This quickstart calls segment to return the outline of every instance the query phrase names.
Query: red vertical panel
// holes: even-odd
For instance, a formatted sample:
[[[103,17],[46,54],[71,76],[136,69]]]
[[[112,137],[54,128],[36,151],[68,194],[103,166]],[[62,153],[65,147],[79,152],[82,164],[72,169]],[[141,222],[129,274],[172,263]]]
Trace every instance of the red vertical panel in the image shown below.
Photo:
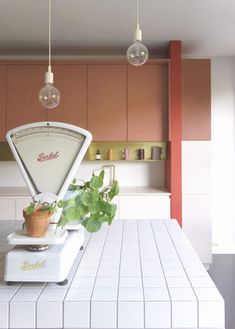
[[[6,125],[6,66],[4,65],[0,65],[0,141],[5,141]]]
[[[181,161],[181,92],[181,41],[172,41],[169,43],[168,54],[170,59],[169,82],[169,125],[170,145],[168,145],[169,152],[169,159],[166,165],[166,179],[170,188],[171,194],[171,217],[176,218],[180,225],[182,225],[182,184]]]

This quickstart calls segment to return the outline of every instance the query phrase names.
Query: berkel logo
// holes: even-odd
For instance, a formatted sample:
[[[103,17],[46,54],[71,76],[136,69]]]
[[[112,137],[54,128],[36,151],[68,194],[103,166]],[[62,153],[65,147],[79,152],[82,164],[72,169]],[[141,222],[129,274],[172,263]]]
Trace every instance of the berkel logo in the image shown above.
[[[59,157],[59,151],[55,152],[54,154],[54,152],[48,153],[50,154],[41,153],[38,155],[37,160],[37,161],[41,162],[44,161],[51,160],[55,159]]]

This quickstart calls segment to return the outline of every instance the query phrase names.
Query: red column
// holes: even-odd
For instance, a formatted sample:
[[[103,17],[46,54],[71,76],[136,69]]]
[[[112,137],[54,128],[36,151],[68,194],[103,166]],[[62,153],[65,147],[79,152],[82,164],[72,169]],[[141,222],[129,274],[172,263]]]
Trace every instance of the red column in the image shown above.
[[[181,161],[181,91],[181,41],[170,41],[168,48],[167,57],[170,59],[169,68],[169,135],[168,144],[167,142],[168,159],[166,162],[166,184],[171,193],[171,217],[176,218],[180,225],[182,225],[182,184]]]

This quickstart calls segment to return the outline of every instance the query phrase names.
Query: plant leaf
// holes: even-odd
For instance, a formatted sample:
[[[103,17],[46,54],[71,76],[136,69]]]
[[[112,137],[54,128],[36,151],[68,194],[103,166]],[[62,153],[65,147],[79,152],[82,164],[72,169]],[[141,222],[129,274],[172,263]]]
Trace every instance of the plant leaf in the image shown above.
[[[117,180],[115,180],[110,191],[109,191],[108,195],[111,201],[119,192],[119,186]]]
[[[68,220],[69,221],[73,221],[78,219],[81,217],[77,218],[77,215],[76,208],[72,207],[70,207],[66,209],[65,214],[65,215]]]
[[[102,224],[102,222],[96,221],[94,217],[90,217],[86,222],[86,223],[85,227],[87,231],[91,233],[96,232],[99,230]],[[84,225],[85,224],[85,220],[82,224]]]

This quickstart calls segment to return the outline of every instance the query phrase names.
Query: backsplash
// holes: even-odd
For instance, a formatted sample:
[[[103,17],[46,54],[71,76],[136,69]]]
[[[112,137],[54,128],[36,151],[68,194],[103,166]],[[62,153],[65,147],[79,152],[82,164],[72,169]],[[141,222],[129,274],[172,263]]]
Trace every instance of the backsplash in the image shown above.
[[[96,160],[96,153],[98,149],[100,152],[100,156],[101,160],[124,160],[123,150],[126,149],[128,150],[128,160],[135,161],[133,160],[138,160],[138,154],[137,150],[142,149],[144,150],[144,160],[151,160],[152,147],[156,146],[161,148],[161,159],[164,160],[166,159],[166,142],[104,142],[92,142],[85,156],[85,160]],[[7,142],[0,142],[0,161],[12,161],[15,159],[12,155],[11,151]]]

